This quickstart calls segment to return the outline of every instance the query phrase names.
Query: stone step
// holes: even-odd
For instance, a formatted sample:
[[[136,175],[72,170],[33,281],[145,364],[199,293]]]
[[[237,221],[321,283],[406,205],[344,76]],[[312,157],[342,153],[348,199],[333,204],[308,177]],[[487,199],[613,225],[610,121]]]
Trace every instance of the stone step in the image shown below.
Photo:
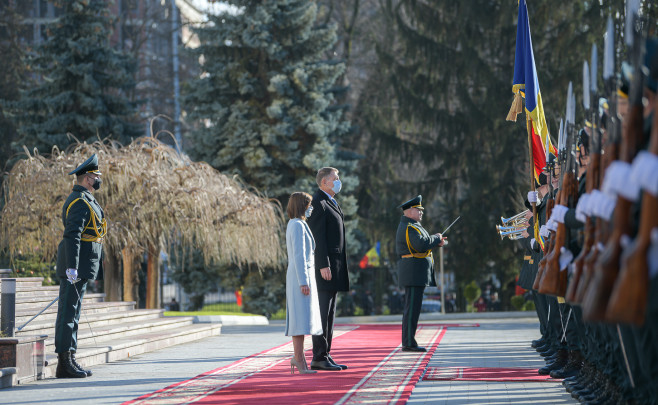
[[[163,317],[154,319],[142,321],[126,322],[118,324],[112,324],[90,329],[86,324],[83,328],[82,322],[78,328],[78,346],[93,346],[109,341],[113,342],[118,339],[128,338],[134,336],[152,332],[174,330],[193,324],[193,317]],[[54,352],[54,342],[55,334],[54,328],[48,333],[48,337],[45,342],[45,353]]]
[[[82,309],[81,319],[84,319],[84,315],[88,317],[92,314],[126,311],[134,309],[135,303],[134,301],[127,302],[84,302]],[[20,309],[16,311],[16,325],[19,326],[26,322],[32,317],[42,310],[44,306],[36,305],[29,310]],[[57,312],[57,302],[36,318],[40,321],[50,321],[54,323]]]
[[[41,305],[44,306],[51,302],[58,297],[58,294],[33,296],[27,297],[17,294],[16,303],[16,309],[28,308]],[[105,297],[105,293],[90,293],[84,295],[83,300],[84,303],[93,302],[104,302]]]
[[[28,286],[38,287],[42,286],[43,282],[43,277],[18,277],[20,278],[16,278],[17,289],[19,289]],[[0,280],[0,291],[1,289],[2,279],[1,277]]]
[[[95,365],[123,359],[140,354],[157,350],[174,345],[185,343],[221,334],[221,324],[192,324],[172,330],[150,332],[134,336],[112,340],[111,345],[87,346],[79,346],[76,355],[76,359],[84,368],[90,368]],[[45,378],[54,377],[57,364],[57,355],[50,351],[46,356],[46,366],[44,370]]]
[[[88,328],[87,320],[92,328],[92,329],[118,323],[137,321],[145,321],[162,317],[164,310],[160,309],[138,309],[136,310],[120,311],[87,315],[81,316],[79,328]],[[45,321],[38,317],[19,332],[15,332],[17,336],[24,335],[40,335],[45,334],[50,336],[54,334],[54,328],[55,322],[47,320]]]

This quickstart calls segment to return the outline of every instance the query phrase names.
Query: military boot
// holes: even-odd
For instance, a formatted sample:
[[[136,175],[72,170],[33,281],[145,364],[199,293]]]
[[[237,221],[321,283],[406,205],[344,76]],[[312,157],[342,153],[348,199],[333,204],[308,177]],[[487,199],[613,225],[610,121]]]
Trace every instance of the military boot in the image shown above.
[[[539,339],[531,341],[531,347],[533,348],[537,348],[540,346],[545,345],[543,344],[547,341],[546,340],[543,336]]]
[[[538,372],[539,375],[548,375],[551,371],[559,369],[565,366],[568,360],[568,354],[566,349],[560,349],[556,358],[554,361],[539,369]]]
[[[88,377],[93,375],[91,374],[93,374],[91,370],[86,370],[78,363],[77,362],[75,356],[75,352],[71,352],[71,363],[79,370],[83,372],[85,372]]]
[[[66,351],[68,352],[58,353],[58,362],[56,370],[56,378],[84,378],[88,375],[83,371],[77,369],[73,364],[71,360],[71,351]]]
[[[582,357],[579,351],[573,350],[568,352],[568,360],[564,367],[560,369],[551,371],[549,375],[553,378],[562,379],[576,375],[580,370],[582,366]]]

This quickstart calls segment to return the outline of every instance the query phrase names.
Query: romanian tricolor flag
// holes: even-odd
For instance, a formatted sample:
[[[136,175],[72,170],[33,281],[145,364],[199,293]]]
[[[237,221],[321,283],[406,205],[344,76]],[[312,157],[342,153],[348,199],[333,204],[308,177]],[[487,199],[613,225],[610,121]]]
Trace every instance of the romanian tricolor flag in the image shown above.
[[[556,157],[557,152],[549,137],[538,80],[531,38],[526,1],[520,0],[519,2],[513,87],[515,99],[507,119],[516,122],[516,115],[522,111],[522,102],[521,98],[525,98],[525,105],[526,117],[529,122],[529,130],[532,140],[532,149],[536,179],[546,165],[546,145]]]
[[[378,241],[370,250],[366,252],[366,253],[359,263],[359,267],[362,269],[369,267],[380,267],[380,242]]]

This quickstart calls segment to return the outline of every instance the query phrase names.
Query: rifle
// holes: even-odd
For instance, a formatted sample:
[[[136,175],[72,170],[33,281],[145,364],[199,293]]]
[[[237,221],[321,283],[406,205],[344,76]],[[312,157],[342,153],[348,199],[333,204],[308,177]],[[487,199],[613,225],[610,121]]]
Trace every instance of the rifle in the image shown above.
[[[564,133],[561,134],[561,139],[558,143],[560,147],[559,159],[561,168],[563,175],[560,179],[559,194],[559,205],[566,206],[570,206],[577,198],[578,186],[574,172],[572,168],[574,161],[573,151],[575,144],[573,135],[574,131],[574,127],[568,118],[567,123]],[[555,238],[554,248],[546,262],[546,268],[539,292],[550,295],[554,295],[562,297],[566,294],[567,280],[568,273],[565,271],[561,272],[559,260],[561,253],[561,248],[567,244],[567,237],[568,231],[564,223],[558,223]],[[572,113],[567,112],[567,115],[575,115],[575,111]],[[574,103],[571,108],[576,108]]]
[[[579,255],[574,259],[573,266],[573,274],[565,297],[566,301],[572,304],[580,304],[576,297],[580,283],[588,284],[591,273],[586,275],[584,271],[585,258],[589,255],[594,245],[595,235],[595,223],[596,219],[592,216],[588,216],[586,220],[584,234],[584,242],[583,247]],[[586,179],[586,190],[587,194],[591,195],[593,190],[598,189],[599,185],[598,182],[600,175],[601,151],[600,145],[601,143],[601,134],[597,131],[593,131],[592,135],[590,138],[589,164],[587,168]]]
[[[647,303],[649,282],[647,256],[649,247],[651,243],[651,230],[658,226],[658,197],[645,190],[642,196],[642,201],[638,234],[634,241],[625,249],[622,255],[622,267],[610,298],[605,316],[607,321],[634,324],[639,326],[644,323]],[[658,155],[658,103],[654,103],[653,116],[649,152],[654,155]],[[658,81],[658,54],[652,62],[652,77]]]
[[[633,202],[620,194],[618,194],[614,211],[612,231],[609,236],[603,252],[597,260],[595,265],[594,278],[582,300],[584,319],[592,321],[600,321],[604,320],[610,296],[619,272],[622,249],[621,242],[622,235],[630,235],[630,212]],[[631,106],[622,130],[619,156],[622,161],[630,164],[637,153],[637,146],[642,141],[643,133],[643,104],[642,100],[644,81],[641,65],[643,56],[642,52],[644,41],[640,33],[635,33],[633,40],[634,78],[631,88],[630,99]]]

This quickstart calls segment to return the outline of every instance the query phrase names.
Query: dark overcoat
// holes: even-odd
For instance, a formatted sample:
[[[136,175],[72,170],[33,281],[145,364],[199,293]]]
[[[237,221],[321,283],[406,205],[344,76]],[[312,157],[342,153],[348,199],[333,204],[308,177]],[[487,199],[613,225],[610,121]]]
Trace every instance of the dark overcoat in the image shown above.
[[[436,285],[433,268],[433,260],[431,254],[424,258],[411,257],[407,258],[401,257],[412,253],[409,249],[407,242],[407,232],[409,237],[409,243],[415,252],[425,252],[437,246],[441,243],[441,239],[435,235],[431,235],[422,227],[420,223],[410,218],[403,215],[400,220],[396,235],[396,252],[399,258],[398,267],[398,283],[400,287],[415,286],[423,286]]]
[[[316,243],[315,258],[316,281],[318,290],[333,291],[349,291],[350,286],[349,282],[345,235],[344,217],[340,206],[334,203],[324,191],[318,189],[314,194],[312,200],[313,212],[307,221]],[[330,267],[332,278],[328,281],[322,278],[320,269]]]
[[[103,244],[98,242],[89,242],[81,240],[83,235],[95,235],[90,206],[95,216],[97,228],[104,217],[104,212],[92,194],[84,186],[76,185],[62,207],[62,218],[64,225],[63,239],[58,246],[56,274],[59,278],[66,278],[66,270],[70,268],[77,269],[79,278],[89,280],[103,280]]]

